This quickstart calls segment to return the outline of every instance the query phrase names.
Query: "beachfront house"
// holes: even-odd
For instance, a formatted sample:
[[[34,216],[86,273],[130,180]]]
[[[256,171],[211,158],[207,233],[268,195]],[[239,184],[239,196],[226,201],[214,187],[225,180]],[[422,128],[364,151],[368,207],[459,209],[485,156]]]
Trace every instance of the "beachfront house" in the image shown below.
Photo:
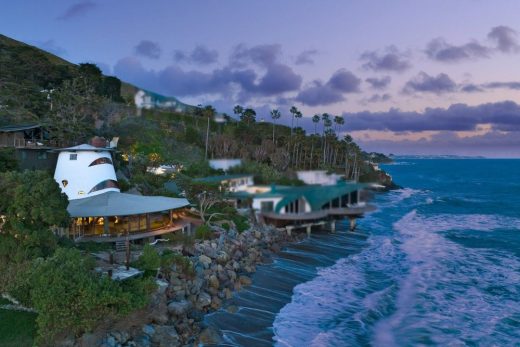
[[[359,217],[370,208],[365,202],[361,201],[362,191],[367,185],[342,181],[334,185],[277,186],[273,185],[269,189],[255,193],[239,192],[240,197],[244,199],[248,194],[252,202],[252,207],[255,211],[259,220],[267,224],[272,224],[277,226],[296,225],[306,223],[315,223],[323,220]]]
[[[67,232],[68,236],[77,241],[115,242],[129,240],[153,239],[162,235],[189,228],[189,223],[184,220],[185,208],[189,206],[189,202],[185,199],[156,196],[144,196],[121,193],[119,187],[112,159],[113,148],[84,144],[77,146],[54,150],[59,153],[54,178],[69,200],[68,211],[71,217],[71,225]]]

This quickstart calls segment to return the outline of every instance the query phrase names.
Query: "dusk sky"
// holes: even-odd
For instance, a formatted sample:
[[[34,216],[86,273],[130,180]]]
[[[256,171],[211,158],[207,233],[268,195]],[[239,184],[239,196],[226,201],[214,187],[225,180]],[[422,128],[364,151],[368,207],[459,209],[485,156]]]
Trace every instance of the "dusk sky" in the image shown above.
[[[243,1],[120,1],[112,0],[66,1],[62,0],[12,1],[1,0],[0,33],[46,50],[74,63],[94,62],[106,73],[164,95],[174,96],[189,104],[213,104],[218,111],[230,113],[235,104],[255,107],[259,118],[270,120],[269,109],[282,109],[284,123],[290,123],[289,107],[294,104],[303,111],[307,130],[313,129],[309,118],[316,113],[345,114],[345,130],[350,132],[364,149],[397,154],[441,154],[480,155],[492,157],[520,157],[520,1],[386,1]]]

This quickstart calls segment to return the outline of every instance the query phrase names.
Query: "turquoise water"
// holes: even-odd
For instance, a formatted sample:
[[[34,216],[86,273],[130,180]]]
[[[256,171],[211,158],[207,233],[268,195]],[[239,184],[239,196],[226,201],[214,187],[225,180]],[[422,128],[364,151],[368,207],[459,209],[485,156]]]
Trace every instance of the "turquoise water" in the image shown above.
[[[206,323],[219,328],[228,345],[253,346],[430,346],[520,346],[520,160],[439,160],[402,159],[384,167],[404,189],[376,195],[375,202],[379,209],[358,222],[357,232],[369,235],[367,239],[347,233],[345,224],[340,224],[336,234],[316,233],[310,239],[289,247],[276,258],[273,264],[260,267],[253,277],[253,285],[235,296],[233,302],[239,309],[237,313],[228,313],[222,310],[207,318]]]

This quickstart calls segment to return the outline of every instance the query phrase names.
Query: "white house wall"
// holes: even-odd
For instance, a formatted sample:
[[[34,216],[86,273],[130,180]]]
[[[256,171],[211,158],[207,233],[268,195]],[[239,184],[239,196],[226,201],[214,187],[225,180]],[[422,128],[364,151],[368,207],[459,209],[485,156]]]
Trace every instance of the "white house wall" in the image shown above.
[[[253,198],[252,205],[252,209],[260,211],[261,209],[261,203],[264,202],[273,202],[273,209],[277,207],[275,206],[283,199],[280,197],[275,197],[271,198]]]
[[[75,152],[71,151],[64,151],[59,154],[55,173],[54,177],[63,192],[67,194],[69,200],[84,198],[104,193],[108,191],[115,191],[119,192],[120,190],[116,188],[107,188],[93,192],[89,194],[90,190],[99,183],[106,180],[117,180],[114,168],[112,164],[101,164],[89,166],[95,160],[103,157],[108,158],[112,161],[111,154],[107,151],[79,151]],[[77,154],[77,160],[70,160],[71,155]],[[66,186],[63,184],[66,179]]]

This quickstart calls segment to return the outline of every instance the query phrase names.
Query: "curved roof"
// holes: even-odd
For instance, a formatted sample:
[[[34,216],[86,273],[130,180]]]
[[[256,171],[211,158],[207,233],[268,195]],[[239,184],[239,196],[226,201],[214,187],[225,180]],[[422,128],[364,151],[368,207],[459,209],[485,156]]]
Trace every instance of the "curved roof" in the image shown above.
[[[71,217],[92,217],[115,216],[125,216],[164,211],[184,207],[190,205],[187,199],[179,198],[173,198],[158,196],[144,196],[128,194],[111,191],[94,196],[81,199],[70,200],[67,210]]]

